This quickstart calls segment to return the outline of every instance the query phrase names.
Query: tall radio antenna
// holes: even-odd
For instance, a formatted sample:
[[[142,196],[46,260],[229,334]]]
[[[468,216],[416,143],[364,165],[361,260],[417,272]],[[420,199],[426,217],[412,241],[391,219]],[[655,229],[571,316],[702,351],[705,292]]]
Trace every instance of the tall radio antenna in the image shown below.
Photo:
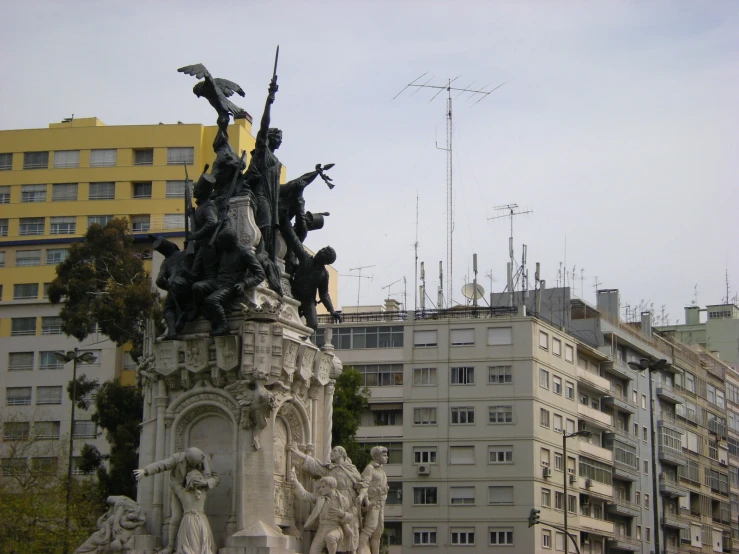
[[[452,99],[451,92],[455,91],[457,98],[464,93],[469,93],[467,100],[478,97],[473,106],[481,101],[491,93],[505,84],[503,83],[489,90],[484,90],[491,86],[492,82],[479,89],[472,89],[473,83],[466,87],[452,87],[452,85],[460,76],[448,80],[445,85],[430,84],[434,77],[432,76],[422,84],[418,82],[429,73],[426,72],[403,88],[393,99],[393,100],[409,88],[416,88],[416,92],[422,88],[437,89],[436,93],[429,102],[433,101],[442,91],[447,91],[446,115],[446,148],[440,148],[437,143],[437,148],[447,151],[447,166],[446,170],[447,184],[446,206],[447,216],[447,250],[446,307],[453,307],[453,288],[452,284],[453,268],[453,238],[454,222],[453,199],[453,167],[452,144],[453,127],[452,108]]]
[[[419,245],[418,236],[419,203],[418,191],[417,190],[416,201],[416,217],[415,234],[414,251],[415,255],[414,268],[414,310],[418,310],[418,249]],[[405,309],[407,310],[407,306]]]
[[[519,205],[515,204],[506,204],[492,207],[494,211],[507,211],[508,213],[490,217],[487,220],[494,220],[504,218],[510,218],[509,259],[507,270],[507,291],[510,293],[508,305],[513,306],[514,285],[513,281],[514,267],[516,267],[513,245],[513,219],[515,216],[533,213],[533,210],[517,211]]]

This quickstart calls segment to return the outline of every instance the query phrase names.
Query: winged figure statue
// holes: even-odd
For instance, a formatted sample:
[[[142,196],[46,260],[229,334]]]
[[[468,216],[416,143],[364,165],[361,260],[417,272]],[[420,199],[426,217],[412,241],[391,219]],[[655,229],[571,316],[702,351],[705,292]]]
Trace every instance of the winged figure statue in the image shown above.
[[[228,99],[235,93],[243,97],[246,95],[243,90],[236,82],[221,78],[213,78],[209,72],[203,64],[198,63],[193,65],[185,66],[178,69],[178,72],[193,76],[200,80],[193,88],[194,94],[199,97],[205,97],[218,113],[218,126],[225,134],[229,121],[229,115],[237,116],[246,113],[244,109],[239,107]]]

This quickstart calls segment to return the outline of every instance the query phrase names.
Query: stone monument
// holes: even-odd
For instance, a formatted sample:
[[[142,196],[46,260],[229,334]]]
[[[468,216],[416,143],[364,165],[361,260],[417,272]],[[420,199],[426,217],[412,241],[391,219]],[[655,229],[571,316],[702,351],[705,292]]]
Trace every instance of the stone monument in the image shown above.
[[[226,99],[242,89],[230,80],[213,79],[201,63],[179,70],[205,80],[193,90],[197,96],[205,96],[218,112],[219,131],[213,146],[217,158],[207,180],[212,186],[214,211],[218,212],[216,227],[210,221],[207,238],[201,213],[208,200],[202,193],[209,188],[198,187],[198,217],[193,219],[193,236],[186,237],[187,248],[161,282],[177,282],[177,289],[169,288],[167,331],[157,339],[154,322],[150,322],[138,371],[145,401],[140,445],[138,503],[147,515],[145,527],[149,543],[168,550],[182,533],[184,503],[198,507],[208,520],[190,518],[188,526],[209,524],[218,554],[274,553],[281,554],[308,552],[311,540],[304,526],[312,511],[309,502],[296,498],[296,485],[290,481],[290,468],[301,465],[292,453],[296,450],[322,460],[330,459],[333,383],[343,369],[329,341],[321,349],[309,340],[314,331],[316,290],[334,317],[322,265],[336,258],[324,255],[312,257],[301,247],[308,230],[319,229],[305,211],[301,192],[318,174],[332,187],[324,172],[333,165],[317,166],[315,171],[301,177],[289,206],[280,209],[279,183],[273,179],[274,153],[282,138],[269,128],[270,110],[277,93],[276,58],[263,123],[252,159],[239,158],[228,143],[228,120],[243,111]],[[317,492],[309,473],[301,470],[296,478],[304,489]],[[191,485],[194,496],[189,497],[187,479],[197,484],[216,476],[220,481],[217,487]],[[200,449],[208,462],[189,464],[187,452]],[[193,306],[184,306],[183,298],[192,299]],[[208,542],[204,530],[197,540]],[[152,552],[143,547],[136,554]],[[197,212],[189,207],[188,218]],[[218,266],[205,262],[216,259]]]

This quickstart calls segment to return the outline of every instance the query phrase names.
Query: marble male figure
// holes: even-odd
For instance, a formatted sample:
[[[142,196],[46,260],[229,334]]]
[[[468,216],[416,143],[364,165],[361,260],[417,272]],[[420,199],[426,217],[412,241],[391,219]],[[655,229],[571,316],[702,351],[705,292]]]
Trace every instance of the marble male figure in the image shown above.
[[[380,541],[384,528],[384,509],[388,493],[387,477],[382,466],[388,463],[388,451],[386,447],[376,446],[369,451],[373,461],[368,464],[362,474],[362,478],[358,492],[358,501],[366,510],[360,535],[358,549],[358,554],[365,554],[369,552],[373,554],[379,554]]]

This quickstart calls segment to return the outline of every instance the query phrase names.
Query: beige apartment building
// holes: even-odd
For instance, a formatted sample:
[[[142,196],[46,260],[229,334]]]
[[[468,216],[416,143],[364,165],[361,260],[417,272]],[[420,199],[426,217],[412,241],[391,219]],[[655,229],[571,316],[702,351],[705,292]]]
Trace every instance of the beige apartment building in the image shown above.
[[[618,302],[615,290],[599,296],[599,309],[569,296],[568,289],[547,290],[538,315],[534,298],[519,300],[520,308],[469,308],[420,312],[380,311],[347,313],[343,325],[324,323],[315,341],[322,345],[327,327],[332,328],[331,340],[345,366],[357,367],[373,397],[356,438],[369,447],[379,443],[389,447],[390,461],[386,469],[390,485],[386,516],[387,538],[392,551],[414,552],[435,547],[450,552],[565,552],[565,535],[551,525],[563,526],[566,509],[569,529],[583,554],[655,551],[658,532],[661,552],[731,552],[731,522],[737,519],[736,505],[729,506],[729,472],[735,484],[737,471],[721,438],[726,426],[724,375],[727,367],[708,354],[654,335],[647,318],[640,327],[618,321]],[[665,369],[653,373],[653,406],[649,400],[649,382],[646,372],[633,371],[627,364],[645,358],[670,362]],[[650,414],[654,413],[656,474],[652,465]],[[531,508],[540,509],[541,524],[529,529],[528,518]],[[563,434],[586,431],[592,434],[569,438],[563,451]]]

